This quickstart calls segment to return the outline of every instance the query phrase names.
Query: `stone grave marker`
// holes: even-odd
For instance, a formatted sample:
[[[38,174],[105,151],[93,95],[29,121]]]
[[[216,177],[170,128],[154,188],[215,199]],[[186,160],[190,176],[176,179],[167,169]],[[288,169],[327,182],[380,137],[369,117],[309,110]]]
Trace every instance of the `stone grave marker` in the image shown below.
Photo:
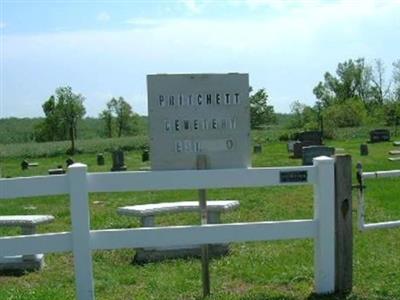
[[[370,131],[370,142],[372,143],[379,142],[390,141],[390,131],[386,129],[377,129]]]
[[[124,152],[121,150],[116,150],[112,152],[113,167],[112,165],[111,171],[126,171],[127,169],[124,162]]]
[[[293,142],[294,143],[290,145],[290,147],[293,147],[293,157],[296,158],[302,158],[303,154],[303,150],[302,149],[307,146],[320,145],[322,145],[323,141],[322,140],[322,132],[320,131],[304,131],[306,132],[301,132],[294,135],[294,137],[298,140]],[[288,147],[289,151],[290,151],[289,144],[288,142]]]
[[[389,154],[392,155],[400,155],[400,150],[393,150],[389,151]]]
[[[366,144],[361,144],[360,147],[360,155],[363,156],[367,156],[369,154],[368,149],[368,145]]]
[[[100,154],[97,154],[97,159],[96,157],[97,161],[97,165],[102,166],[100,165],[104,165],[105,161],[104,159],[104,155],[102,153],[98,153]]]
[[[29,162],[25,159],[21,162],[20,166],[21,164],[21,169],[24,170],[25,170],[31,167],[35,167],[39,166],[39,163],[35,162]]]
[[[71,165],[74,164],[74,160],[70,157],[66,160],[66,164],[67,168]]]
[[[262,151],[262,146],[258,144],[254,145],[253,149],[253,153],[261,153]]]
[[[142,162],[150,161],[149,160],[149,150],[145,149],[147,150],[143,150],[142,153]]]
[[[329,157],[335,154],[335,150],[333,147],[321,146],[305,146],[307,147],[303,147],[303,157],[302,164],[305,165],[312,165],[313,163],[313,158],[321,156],[327,156]]]

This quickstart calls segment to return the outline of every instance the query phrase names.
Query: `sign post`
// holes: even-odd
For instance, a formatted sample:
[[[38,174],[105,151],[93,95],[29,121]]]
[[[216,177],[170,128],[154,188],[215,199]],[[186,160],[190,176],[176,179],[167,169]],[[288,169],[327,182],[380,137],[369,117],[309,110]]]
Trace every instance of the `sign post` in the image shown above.
[[[147,76],[149,127],[150,137],[150,161],[152,170],[172,170],[246,168],[251,167],[250,118],[249,91],[249,83],[248,74],[230,73],[226,74],[160,74]],[[201,246],[203,294],[204,298],[210,294],[209,255],[209,245]],[[198,191],[201,225],[207,224],[208,220],[207,211],[207,198],[205,188]]]
[[[209,248],[207,244],[201,246],[202,271],[203,295],[203,297],[207,297],[210,293],[210,285],[209,262]],[[199,189],[198,193],[199,197],[199,202],[201,221],[201,225],[207,224],[208,220],[207,203],[207,194],[206,189]],[[207,169],[207,157],[204,155],[198,155],[197,160],[197,169],[202,170]]]

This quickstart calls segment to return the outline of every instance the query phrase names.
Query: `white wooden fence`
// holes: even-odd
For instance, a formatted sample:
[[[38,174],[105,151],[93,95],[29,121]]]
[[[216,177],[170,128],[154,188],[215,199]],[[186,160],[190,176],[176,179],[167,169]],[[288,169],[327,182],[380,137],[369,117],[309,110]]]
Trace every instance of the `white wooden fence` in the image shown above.
[[[359,202],[358,205],[358,222],[359,230],[362,231],[377,229],[389,228],[400,227],[400,220],[389,221],[385,222],[369,223],[365,223],[365,194],[364,179],[372,179],[394,177],[400,177],[400,170],[381,171],[369,172],[362,172],[362,166],[358,165],[359,170],[358,170],[360,178],[360,187],[358,195]]]
[[[77,299],[95,299],[94,291],[92,259],[91,252],[96,249],[111,249],[152,247],[237,242],[313,238],[315,242],[315,291],[320,294],[333,292],[335,283],[335,237],[334,214],[334,159],[326,157],[314,158],[314,165],[297,167],[175,171],[125,172],[111,173],[87,173],[87,165],[75,164],[69,167],[67,174],[61,175],[6,179],[0,179],[0,200],[23,197],[69,194],[71,211],[72,231],[21,236],[0,237],[0,256],[41,253],[73,251],[74,259]],[[297,184],[314,184],[314,219],[270,222],[260,222],[148,228],[98,230],[90,230],[88,192],[111,192],[157,190],[199,189],[237,187],[253,187]],[[280,182],[281,172],[302,171],[308,175],[303,183]]]

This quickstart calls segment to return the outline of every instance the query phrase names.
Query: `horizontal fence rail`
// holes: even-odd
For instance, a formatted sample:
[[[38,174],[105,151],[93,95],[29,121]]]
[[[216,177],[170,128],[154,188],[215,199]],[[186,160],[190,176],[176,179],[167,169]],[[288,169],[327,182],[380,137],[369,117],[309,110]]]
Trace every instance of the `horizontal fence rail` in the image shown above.
[[[358,197],[359,197],[358,222],[359,226],[359,230],[364,231],[378,229],[383,229],[400,227],[400,220],[389,221],[383,222],[369,223],[365,223],[365,198],[364,179],[392,178],[396,177],[400,177],[400,170],[379,171],[371,172],[363,172],[360,164],[358,172],[361,174],[361,179],[359,193]]]
[[[91,249],[109,249],[155,247],[169,247],[186,245],[217,244],[222,243],[255,241],[278,240],[306,238],[315,238],[317,227],[314,220],[292,220],[288,221],[220,224],[211,224],[200,226],[176,226],[153,228],[123,229],[94,230],[90,231],[91,241]],[[31,254],[33,252],[37,253],[64,252],[72,250],[72,241],[70,232],[59,233],[41,234],[0,238],[0,256]]]
[[[255,241],[288,239],[303,238],[315,238],[317,228],[315,222],[311,220],[297,221],[263,222],[222,224],[211,224],[199,226],[180,226],[156,228],[131,229],[127,230],[122,229],[104,230],[92,231],[92,249],[98,249],[137,248],[150,247],[164,247],[187,245],[195,245],[237,242]]]
[[[24,197],[46,196],[53,195],[60,195],[69,193],[68,185],[68,181],[67,175],[53,175],[51,176],[40,176],[30,177],[12,178],[0,179],[0,199],[10,199]]]
[[[134,191],[188,189],[230,188],[237,187],[257,187],[279,185],[285,185],[310,184],[315,183],[315,169],[311,166],[306,166],[302,167],[264,168],[234,169],[198,170],[162,171],[132,171],[113,173],[87,173],[88,189],[89,192],[113,192]],[[0,179],[0,199],[8,199],[12,198],[67,194],[69,192],[68,187],[68,175],[54,175],[52,176],[43,176],[23,178]],[[280,172],[290,172],[293,171],[299,172],[303,171],[307,172],[307,180],[303,182],[280,182]]]
[[[362,177],[366,179],[371,178],[379,178],[396,177],[400,177],[400,170],[392,170],[388,171],[384,171],[368,172],[364,172],[362,173]]]
[[[68,168],[67,174],[61,175],[24,178],[0,179],[0,199],[69,194],[72,226],[71,232],[64,232],[4,237],[0,237],[0,256],[72,251],[74,259],[77,300],[94,300],[93,268],[91,250],[102,249],[161,247],[239,242],[312,238],[315,242],[315,292],[320,293],[328,293],[334,290],[335,239],[334,218],[334,159],[325,157],[314,158],[314,165],[294,167],[209,170],[151,171],[105,173],[87,173],[87,166],[80,164],[74,164]],[[249,187],[258,187],[301,184],[314,184],[314,218],[309,220],[290,220],[270,222],[262,222],[200,225],[194,226],[179,226],[148,228],[90,230],[88,192],[99,192],[145,191]]]

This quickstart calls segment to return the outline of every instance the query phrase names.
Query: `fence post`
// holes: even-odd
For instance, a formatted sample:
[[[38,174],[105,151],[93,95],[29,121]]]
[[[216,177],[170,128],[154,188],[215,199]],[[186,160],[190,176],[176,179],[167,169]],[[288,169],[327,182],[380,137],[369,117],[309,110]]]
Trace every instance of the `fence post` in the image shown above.
[[[314,165],[316,168],[316,182],[314,186],[314,219],[317,225],[317,235],[315,239],[315,292],[318,294],[324,294],[334,292],[335,282],[335,239],[334,206],[335,200],[334,177],[334,159],[325,156],[314,158]]]
[[[340,293],[349,293],[352,289],[352,261],[353,239],[352,214],[352,161],[350,155],[339,155],[335,157],[335,237],[336,241],[335,260],[335,292]]]
[[[68,168],[68,173],[70,197],[71,216],[72,226],[72,244],[75,271],[76,291],[77,299],[82,300],[95,300],[94,292],[92,259],[90,244],[90,225],[89,212],[88,193],[86,171],[87,173],[87,166],[79,163],[75,163]]]

